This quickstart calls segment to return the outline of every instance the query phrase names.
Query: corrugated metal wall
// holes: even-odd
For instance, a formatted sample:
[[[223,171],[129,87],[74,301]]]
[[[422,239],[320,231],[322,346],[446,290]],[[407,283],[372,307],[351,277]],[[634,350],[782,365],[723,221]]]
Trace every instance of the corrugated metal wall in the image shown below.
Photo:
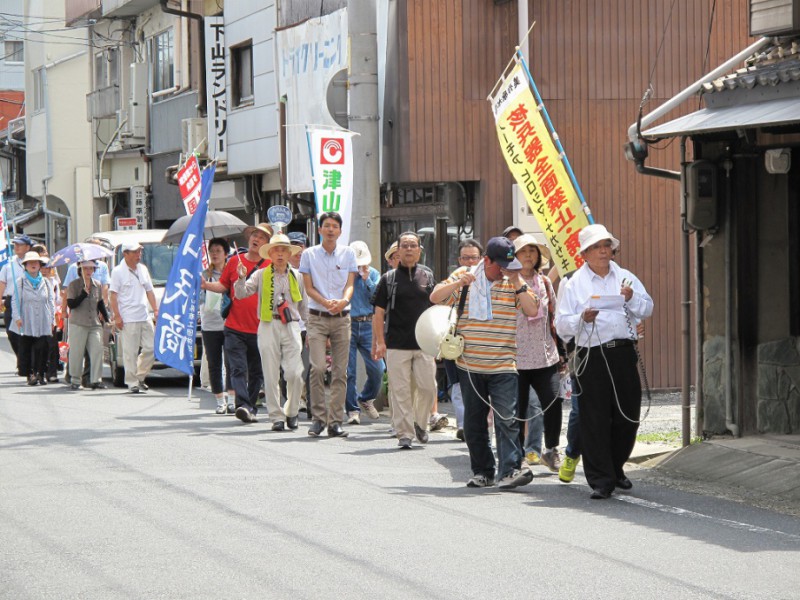
[[[644,109],[647,113],[747,45],[747,0],[718,0],[709,45],[709,24],[713,0],[536,0],[529,2],[529,18],[537,23],[530,36],[531,70],[596,219],[622,240],[619,262],[639,275],[654,298],[657,309],[647,328],[643,353],[653,388],[676,387],[680,385],[680,261],[679,185],[675,182],[639,175],[621,153],[629,124],[635,120],[640,100],[653,72],[654,97]],[[511,219],[511,179],[500,153],[486,97],[513,53],[517,37],[517,10],[514,2],[496,6],[489,0],[400,0],[398,10],[400,33],[399,95],[408,94],[407,112],[399,114],[395,127],[395,182],[479,181],[478,234],[483,240],[500,231]],[[679,170],[678,141],[664,149],[652,151],[648,165]],[[671,114],[670,118],[699,108],[693,100]]]

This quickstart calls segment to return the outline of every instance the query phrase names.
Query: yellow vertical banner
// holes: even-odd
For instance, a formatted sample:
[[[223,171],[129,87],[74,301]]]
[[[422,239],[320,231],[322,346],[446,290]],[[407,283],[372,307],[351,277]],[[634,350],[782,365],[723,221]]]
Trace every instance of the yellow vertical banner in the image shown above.
[[[489,99],[492,104],[500,146],[508,166],[538,221],[552,251],[554,263],[562,274],[571,271],[584,264],[579,252],[578,235],[581,229],[589,223],[576,190],[564,166],[559,153],[537,105],[527,78],[520,64],[516,64]]]

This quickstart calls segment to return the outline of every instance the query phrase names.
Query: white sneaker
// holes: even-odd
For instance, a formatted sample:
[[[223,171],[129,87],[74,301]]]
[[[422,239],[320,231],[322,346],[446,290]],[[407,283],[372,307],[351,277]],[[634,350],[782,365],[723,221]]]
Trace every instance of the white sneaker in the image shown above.
[[[495,482],[493,477],[488,476],[480,474],[481,475],[475,475],[469,479],[467,483],[467,487],[476,488],[490,487],[494,486]]]
[[[365,412],[369,418],[374,420],[379,418],[381,416],[374,405],[374,400],[367,400],[365,401],[359,401],[359,406],[362,412]]]
[[[348,418],[347,423],[351,425],[356,425],[360,424],[360,411],[352,411],[347,413]]]

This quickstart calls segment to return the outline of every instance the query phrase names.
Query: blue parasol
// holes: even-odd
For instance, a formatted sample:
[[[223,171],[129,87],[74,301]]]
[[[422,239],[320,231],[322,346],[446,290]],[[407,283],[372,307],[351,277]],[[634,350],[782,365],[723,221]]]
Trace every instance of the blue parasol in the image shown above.
[[[97,244],[85,243],[75,243],[60,250],[53,255],[49,262],[49,266],[54,267],[65,265],[69,265],[77,262],[103,259],[112,256],[113,252]]]

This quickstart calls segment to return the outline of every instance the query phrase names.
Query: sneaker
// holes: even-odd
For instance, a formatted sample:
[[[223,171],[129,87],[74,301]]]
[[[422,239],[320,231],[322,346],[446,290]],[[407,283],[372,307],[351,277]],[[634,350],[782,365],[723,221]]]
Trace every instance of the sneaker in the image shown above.
[[[359,401],[358,403],[361,411],[366,413],[369,418],[374,420],[379,418],[380,414],[374,405],[374,400],[367,400],[365,401]]]
[[[107,389],[107,387],[105,383],[101,382],[99,382],[91,384],[91,388],[92,390],[103,389]]]
[[[456,439],[457,439],[463,442],[465,441],[465,436],[463,428],[458,428],[455,435]]]
[[[416,436],[420,443],[425,444],[428,442],[429,438],[428,433],[415,423],[414,426]]]
[[[504,489],[511,489],[529,484],[533,479],[533,474],[528,467],[523,467],[520,469],[515,469],[510,473],[501,479],[498,485],[499,488]]]
[[[347,413],[348,421],[347,419],[347,424],[354,425],[360,425],[360,411],[351,411]]]
[[[495,482],[493,477],[480,474],[479,475],[475,475],[469,479],[466,485],[472,488],[478,488],[491,487],[495,485]]]
[[[275,421],[272,425],[272,431],[285,431],[286,427],[284,421]]]
[[[140,392],[140,388],[138,386],[134,386],[129,389],[129,392],[133,394],[137,394]]]
[[[235,404],[231,403],[230,403],[227,406],[227,413],[232,415],[235,414],[235,409],[236,411]]]
[[[145,383],[144,382],[140,382],[139,386],[142,391],[146,391],[149,390],[149,386]]]
[[[430,431],[437,431],[446,427],[450,424],[447,416],[439,413],[435,413],[430,417],[429,421]]]
[[[28,377],[27,384],[29,386],[34,386],[38,385],[38,381],[36,377],[32,375]]]
[[[400,438],[398,442],[398,447],[402,449],[411,449],[412,447],[412,439],[410,438]]]
[[[528,465],[536,466],[541,464],[541,459],[538,453],[534,451],[531,451],[526,454],[525,458]]]
[[[325,429],[325,424],[320,421],[313,421],[308,431],[308,435],[314,437],[319,437]]]
[[[255,419],[250,411],[244,406],[241,406],[236,409],[235,414],[236,418],[244,423],[248,423],[255,422]]]
[[[221,404],[216,407],[216,411],[215,411],[217,415],[222,415],[226,414],[227,410],[227,408],[225,404]]]
[[[566,454],[558,473],[560,482],[569,483],[573,481],[575,474],[576,468],[580,461],[580,457],[573,459]]]
[[[557,448],[547,449],[541,456],[541,463],[554,473],[558,473],[562,463],[560,454]]]
[[[70,387],[71,391],[79,391],[80,389],[80,385],[78,384],[70,384]]]

